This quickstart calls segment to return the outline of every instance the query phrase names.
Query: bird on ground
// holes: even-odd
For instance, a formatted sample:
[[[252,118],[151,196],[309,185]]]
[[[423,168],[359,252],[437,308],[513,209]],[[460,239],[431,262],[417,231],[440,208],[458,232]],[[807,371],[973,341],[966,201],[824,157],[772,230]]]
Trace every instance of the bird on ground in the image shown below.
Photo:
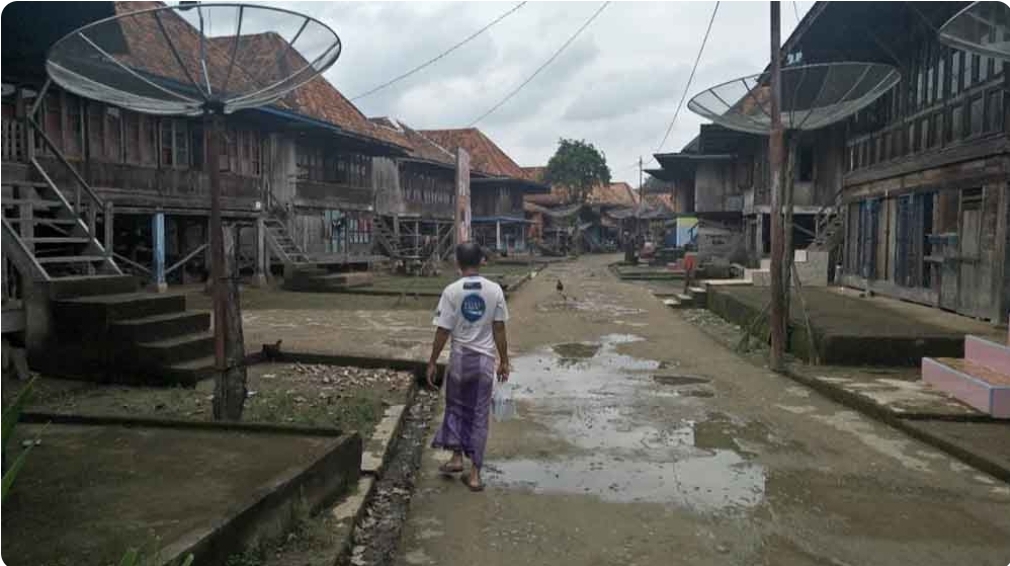
[[[558,279],[556,284],[556,288],[557,292],[561,295],[564,301],[567,302],[568,298],[564,291],[564,285],[560,279]]]

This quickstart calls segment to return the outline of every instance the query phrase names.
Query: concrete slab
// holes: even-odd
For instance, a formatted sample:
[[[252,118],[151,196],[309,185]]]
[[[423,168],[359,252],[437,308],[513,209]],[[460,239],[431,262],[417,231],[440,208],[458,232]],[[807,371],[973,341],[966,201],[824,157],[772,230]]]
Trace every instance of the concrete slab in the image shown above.
[[[985,323],[943,311],[879,296],[864,298],[832,288],[803,288],[803,296],[814,332],[821,362],[842,365],[893,365],[918,366],[923,357],[962,357],[964,350],[964,334],[991,336],[1001,331]],[[709,286],[708,307],[728,321],[748,327],[768,301],[768,290],[757,287],[721,287]],[[799,298],[794,291],[791,302],[790,351],[805,359],[810,359],[809,344]]]
[[[115,425],[25,424],[18,427],[16,441],[41,437],[4,504],[2,553],[6,564],[116,564],[127,548],[147,545],[153,536],[159,537],[162,560],[193,552],[196,564],[221,564],[245,547],[281,534],[299,509],[312,510],[329,501],[357,480],[361,440],[356,434],[337,437],[190,428],[136,427]]]
[[[361,466],[361,473],[371,475],[380,475],[392,440],[398,430],[405,407],[405,405],[396,405],[387,408],[383,417],[377,425],[371,438],[366,445],[362,455]]]

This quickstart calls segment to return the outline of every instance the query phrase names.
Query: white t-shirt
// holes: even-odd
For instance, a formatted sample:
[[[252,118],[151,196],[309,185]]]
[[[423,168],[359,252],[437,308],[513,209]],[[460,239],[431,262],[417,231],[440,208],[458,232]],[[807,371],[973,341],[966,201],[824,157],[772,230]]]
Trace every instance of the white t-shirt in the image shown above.
[[[508,312],[504,294],[500,286],[496,283],[478,275],[461,278],[448,286],[443,291],[433,321],[433,325],[450,330],[454,348],[464,348],[494,357],[496,352],[493,336],[493,322],[503,322],[508,320]]]

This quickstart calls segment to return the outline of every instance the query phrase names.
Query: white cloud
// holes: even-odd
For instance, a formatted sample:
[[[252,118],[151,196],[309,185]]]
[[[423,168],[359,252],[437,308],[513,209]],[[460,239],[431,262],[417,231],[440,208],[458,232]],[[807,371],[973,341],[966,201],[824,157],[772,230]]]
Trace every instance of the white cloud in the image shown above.
[[[649,158],[662,138],[680,98],[714,4],[707,2],[616,2],[610,5],[570,47],[512,100],[478,125],[521,165],[546,164],[560,137],[585,138],[604,150],[616,178],[637,182],[637,169],[629,166],[641,155]],[[595,2],[530,2],[475,40],[430,67],[389,88],[355,102],[366,115],[390,115],[418,128],[464,127],[507,94],[545,61],[600,5]],[[348,97],[365,91],[437,55],[515,5],[511,3],[378,2],[302,3],[284,5],[315,16],[333,27],[344,42],[344,53],[326,77]],[[723,2],[689,95],[724,81],[761,70],[768,61],[768,4],[761,2]],[[676,151],[697,134],[701,120],[684,106],[663,151]],[[783,41],[796,23],[791,6],[782,7]],[[801,16],[811,3],[799,3]]]

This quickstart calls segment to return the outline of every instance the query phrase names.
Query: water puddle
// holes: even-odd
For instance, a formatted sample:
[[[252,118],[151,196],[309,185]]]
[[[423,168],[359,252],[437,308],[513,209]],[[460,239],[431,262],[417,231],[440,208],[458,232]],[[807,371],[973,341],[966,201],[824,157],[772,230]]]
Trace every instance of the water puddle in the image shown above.
[[[710,382],[710,380],[705,378],[695,376],[683,375],[653,375],[653,380],[661,384],[675,386],[688,385],[705,384]]]
[[[508,417],[530,419],[546,426],[552,433],[572,446],[572,450],[542,458],[519,457],[515,459],[489,462],[486,479],[490,484],[542,493],[586,494],[617,502],[655,502],[684,506],[702,512],[724,512],[756,506],[764,498],[765,474],[763,467],[750,460],[754,446],[767,441],[767,431],[753,423],[738,422],[705,406],[705,399],[715,396],[707,377],[675,373],[676,362],[660,363],[618,353],[618,346],[641,340],[638,336],[615,334],[601,337],[598,342],[560,344],[514,360],[513,377],[504,387],[508,399],[523,399],[519,415],[502,410]]]
[[[702,512],[712,512],[753,507],[759,504],[764,497],[765,479],[763,468],[748,462],[732,451],[717,451],[710,456],[669,462],[648,462],[619,460],[588,456],[554,462],[533,460],[515,460],[495,463],[488,466],[486,478],[489,483],[511,487],[529,489],[536,493],[549,493],[553,492],[594,495],[608,501],[635,502],[673,503]]]

